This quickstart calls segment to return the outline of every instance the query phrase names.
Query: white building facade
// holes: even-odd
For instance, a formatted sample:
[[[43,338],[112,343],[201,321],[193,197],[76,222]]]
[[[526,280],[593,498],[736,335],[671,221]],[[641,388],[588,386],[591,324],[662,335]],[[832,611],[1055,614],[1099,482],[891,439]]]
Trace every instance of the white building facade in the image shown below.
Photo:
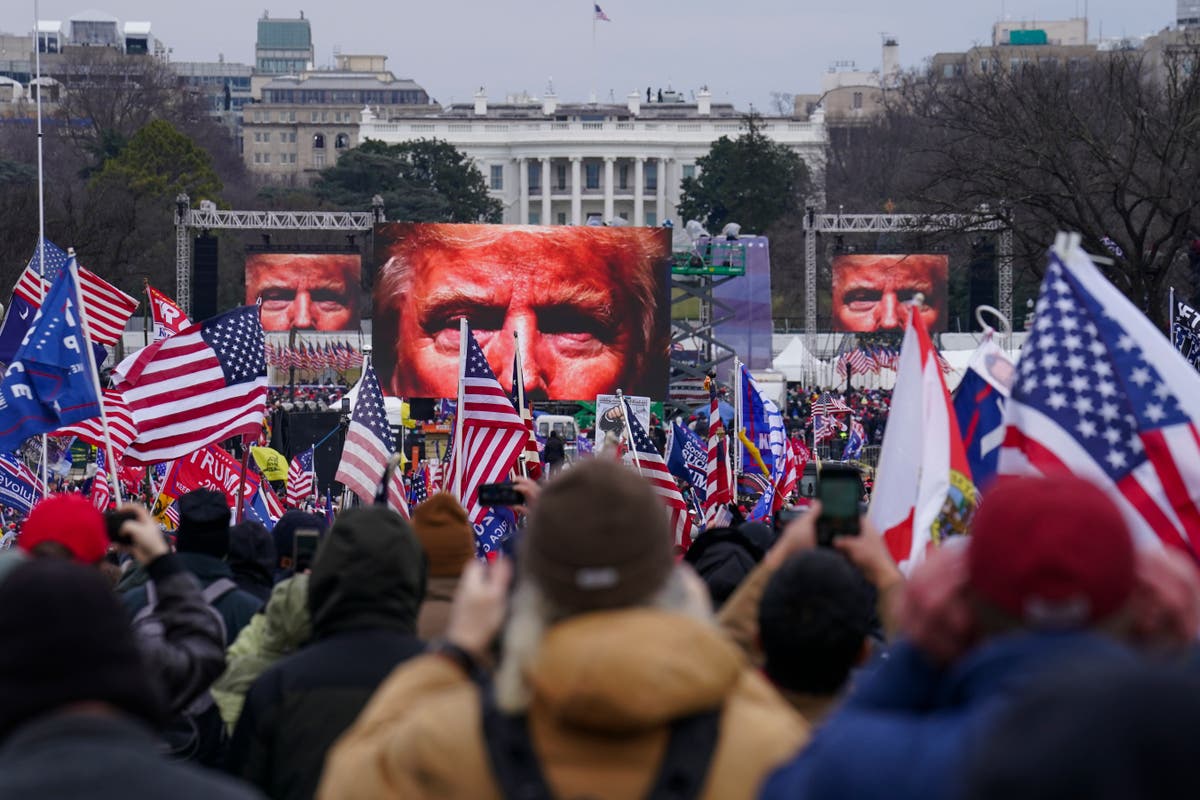
[[[642,104],[640,94],[631,93],[625,106],[598,104],[558,104],[552,94],[539,101],[512,102],[490,106],[481,90],[472,106],[451,106],[436,114],[390,121],[363,109],[358,140],[375,139],[389,144],[430,137],[447,141],[477,162],[493,196],[504,204],[503,222],[510,224],[586,224],[589,220],[606,222],[619,218],[632,225],[656,226],[668,219],[680,224],[677,211],[683,179],[697,175],[697,159],[707,154],[713,142],[721,136],[736,137],[742,128],[741,116],[728,104],[713,104],[709,92],[701,90],[693,103],[672,100]],[[761,126],[766,136],[797,151],[815,176],[823,175],[826,140],[822,115],[813,121],[765,117]]]

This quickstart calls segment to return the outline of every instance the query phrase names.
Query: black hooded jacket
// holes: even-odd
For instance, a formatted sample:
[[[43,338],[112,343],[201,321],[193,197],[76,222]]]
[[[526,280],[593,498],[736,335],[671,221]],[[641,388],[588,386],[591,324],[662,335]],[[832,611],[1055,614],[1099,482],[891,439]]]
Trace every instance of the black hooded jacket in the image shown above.
[[[415,633],[417,612],[424,592],[425,572],[422,549],[410,526],[395,513],[379,506],[348,511],[340,515],[319,548],[310,578],[308,604],[312,619],[312,641],[262,674],[249,691],[229,749],[229,771],[251,782],[272,798],[310,798],[315,794],[327,749],[357,717],[374,691],[399,663],[424,650]]]

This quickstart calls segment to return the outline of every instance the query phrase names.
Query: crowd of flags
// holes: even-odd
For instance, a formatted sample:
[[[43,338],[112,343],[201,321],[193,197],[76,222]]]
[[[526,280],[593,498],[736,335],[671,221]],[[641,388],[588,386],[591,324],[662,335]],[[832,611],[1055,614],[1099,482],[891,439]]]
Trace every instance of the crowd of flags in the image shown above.
[[[12,452],[34,434],[72,437],[99,448],[90,494],[97,507],[107,507],[129,482],[165,486],[181,473],[181,463],[239,436],[247,447],[263,433],[268,365],[309,369],[365,367],[334,479],[365,504],[384,503],[404,516],[437,490],[458,496],[475,528],[481,554],[497,548],[516,526],[512,510],[483,506],[478,497],[481,484],[500,482],[539,464],[531,416],[517,385],[512,396],[501,387],[465,320],[453,441],[446,451],[414,467],[406,486],[381,389],[371,364],[349,343],[331,342],[278,348],[267,341],[254,305],[192,323],[168,296],[146,286],[156,340],[116,367],[110,388],[100,387],[93,347],[115,342],[138,302],[78,265],[73,255],[47,242],[23,272],[0,332],[0,349],[15,340],[0,387],[0,503],[26,511],[48,491],[42,479]],[[945,539],[965,532],[992,479],[1005,474],[1072,471],[1108,487],[1138,537],[1200,558],[1200,315],[1187,303],[1174,303],[1169,339],[1100,274],[1075,240],[1061,239],[1051,252],[1032,330],[1017,363],[985,336],[953,398],[945,383],[945,363],[917,313],[911,315],[899,350],[865,344],[842,353],[838,360],[856,373],[895,369],[897,377],[869,514],[902,569],[909,570]],[[710,378],[707,438],[674,423],[665,450],[659,449],[625,397],[623,401],[629,446],[617,455],[654,485],[681,548],[704,526],[724,525],[738,494],[737,474],[751,479],[760,495],[747,517],[762,520],[776,513],[794,492],[810,452],[787,437],[782,413],[743,365],[735,369],[733,390],[740,410],[732,430],[720,414],[718,385]],[[247,516],[271,523],[288,507],[333,509],[329,487],[318,486],[315,446],[294,455],[289,465],[283,500],[257,475],[245,500]],[[848,404],[826,392],[812,404],[813,443],[819,444],[846,432],[843,459],[860,459],[868,437]],[[169,501],[157,509],[165,522],[178,521]]]

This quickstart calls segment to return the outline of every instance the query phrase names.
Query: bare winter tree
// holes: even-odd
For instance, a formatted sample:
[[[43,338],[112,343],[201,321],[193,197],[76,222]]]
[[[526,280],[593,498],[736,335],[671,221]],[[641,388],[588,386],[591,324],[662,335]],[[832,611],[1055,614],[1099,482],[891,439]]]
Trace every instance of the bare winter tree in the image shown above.
[[[1113,257],[1107,276],[1154,320],[1163,322],[1169,281],[1183,278],[1188,248],[1200,228],[1200,161],[1196,157],[1200,143],[1200,72],[1189,68],[1199,51],[1192,46],[1167,49],[1159,60],[1140,52],[1099,53],[1093,60],[1056,65],[1048,62],[1011,65],[983,54],[986,68],[967,70],[966,76],[944,77],[933,72],[906,83],[901,92],[905,111],[923,126],[915,151],[922,165],[911,191],[924,209],[960,212],[984,208],[1012,223],[1019,257],[1038,269],[1056,230],[1080,231],[1089,250]]]

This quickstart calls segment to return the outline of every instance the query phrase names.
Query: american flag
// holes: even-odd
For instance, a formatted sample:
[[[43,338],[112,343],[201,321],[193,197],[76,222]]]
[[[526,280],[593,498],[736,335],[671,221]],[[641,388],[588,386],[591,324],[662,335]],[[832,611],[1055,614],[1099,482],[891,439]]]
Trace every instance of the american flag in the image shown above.
[[[181,457],[212,443],[241,434],[258,435],[265,410],[267,390],[264,337],[257,306],[245,306],[189,326],[177,334],[150,345],[141,352],[118,387],[123,393],[139,433],[125,456],[136,464],[149,464]]]
[[[705,524],[714,524],[718,510],[733,502],[727,447],[728,441],[719,409],[719,403],[715,378],[710,378],[708,382],[710,403],[709,414],[706,469],[706,494],[703,507]]]
[[[814,446],[826,440],[832,440],[837,432],[845,429],[845,425],[831,415],[814,414],[812,420],[814,435]]]
[[[605,13],[598,4],[594,4],[594,21],[606,21],[611,22],[611,20]]]
[[[102,402],[115,457],[120,461],[130,445],[137,437],[137,429],[131,412],[121,392],[117,390],[107,389],[103,391]],[[77,436],[82,440],[98,447],[104,447],[104,424],[99,416],[57,429],[50,435],[59,436]]]
[[[113,286],[80,265],[78,271],[85,315],[91,339],[102,344],[112,345],[116,343],[138,304],[137,300]],[[46,242],[44,279],[38,275],[39,258],[36,249],[33,257],[21,275],[14,289],[14,295],[20,297],[37,309],[55,277],[66,266],[68,255],[53,244]]]
[[[425,470],[417,470],[412,480],[411,491],[411,506],[414,507],[428,499],[428,490],[427,479]]]
[[[0,485],[0,504],[28,513],[36,503],[47,496],[46,487],[35,473],[22,461],[13,455],[0,453],[0,471],[3,475]]]
[[[1018,363],[1018,374],[1005,414],[1006,430],[999,461],[1000,474],[1070,471],[1108,488],[1136,534],[1145,541],[1155,538],[1196,558],[1200,535],[1200,377],[1141,312],[1102,276],[1082,249],[1077,246],[1054,248],[1035,310],[1036,321]]]
[[[314,489],[314,460],[315,448],[311,447],[299,454],[291,460],[286,481],[286,500],[289,508],[301,508],[304,502],[312,497]]]
[[[478,487],[483,484],[504,481],[515,466],[528,438],[528,429],[496,378],[472,333],[466,327],[467,347],[463,369],[462,401],[457,422],[461,430],[461,452],[452,452],[447,479],[466,509],[473,524],[482,524],[488,510],[478,502]],[[458,461],[461,457],[462,487],[457,486]]]
[[[664,503],[668,511],[676,544],[686,549],[691,545],[691,524],[688,512],[688,507],[673,477],[668,470],[664,460],[642,426],[635,414],[628,398],[623,398],[625,414],[632,440],[632,445],[636,459],[635,463],[643,477],[650,481],[655,491]]]
[[[542,472],[541,456],[535,433],[531,409],[524,399],[523,376],[519,360],[519,351],[514,351],[512,393],[511,402],[519,411],[528,433],[523,451],[520,458],[525,467],[525,475],[535,480],[540,479]]]
[[[105,465],[105,457],[102,449],[97,452],[96,464],[97,468],[93,478],[91,493],[91,501],[98,510],[105,511],[108,507],[111,495],[111,488],[109,484],[108,475]]]
[[[353,492],[365,503],[373,503],[389,462],[395,451],[394,437],[389,426],[383,397],[373,365],[368,365],[359,384],[359,393],[351,418],[335,479]],[[409,512],[400,471],[395,469],[388,487],[387,498],[389,507],[408,519]]]
[[[839,413],[849,413],[851,410],[841,399],[832,397],[829,392],[823,392],[812,406],[811,413],[814,415],[819,415],[826,416]]]

